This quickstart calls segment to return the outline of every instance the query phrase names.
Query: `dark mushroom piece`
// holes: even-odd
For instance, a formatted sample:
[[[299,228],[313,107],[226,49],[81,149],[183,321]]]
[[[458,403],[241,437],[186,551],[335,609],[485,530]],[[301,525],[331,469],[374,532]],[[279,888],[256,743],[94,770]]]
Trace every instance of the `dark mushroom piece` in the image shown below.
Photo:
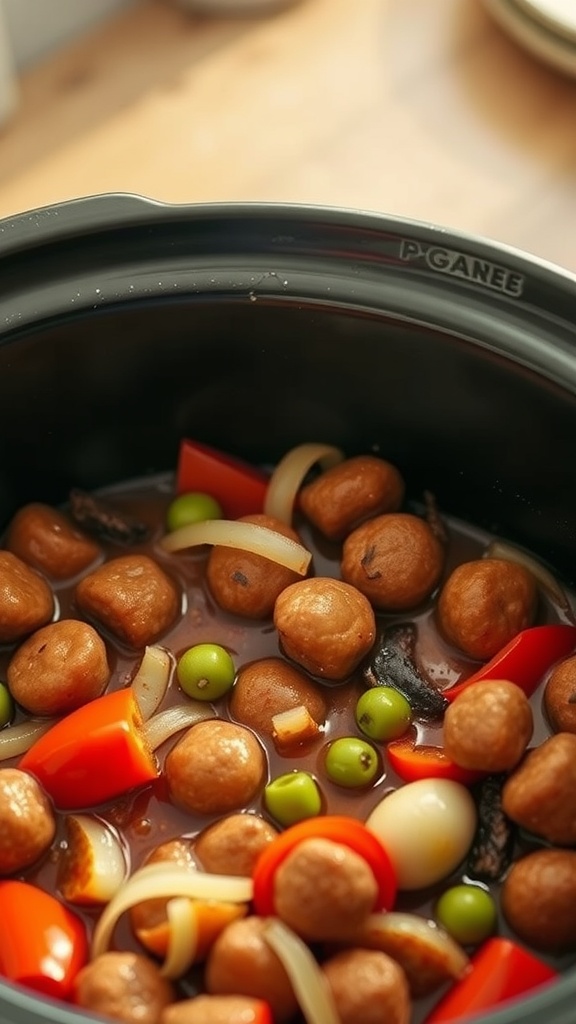
[[[370,686],[389,686],[399,691],[410,704],[414,716],[430,720],[441,720],[449,702],[420,671],[416,663],[415,649],[417,632],[415,626],[410,623],[399,623],[391,626],[384,630],[374,647],[369,661],[364,668],[363,675],[365,682]]]
[[[467,861],[467,875],[481,881],[500,881],[512,862],[515,833],[514,825],[502,810],[502,790],[507,774],[492,775],[483,780],[479,787],[477,804],[478,818],[477,831]]]
[[[150,531],[148,525],[128,513],[119,510],[105,500],[76,488],[69,493],[70,512],[73,519],[87,530],[102,539],[126,545],[136,544],[142,542],[148,538]]]

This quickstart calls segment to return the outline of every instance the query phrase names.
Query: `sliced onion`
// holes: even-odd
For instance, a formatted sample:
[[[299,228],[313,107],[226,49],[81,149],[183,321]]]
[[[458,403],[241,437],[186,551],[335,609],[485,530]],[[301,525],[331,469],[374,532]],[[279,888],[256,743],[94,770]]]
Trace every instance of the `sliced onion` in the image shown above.
[[[566,612],[572,612],[565,592],[551,572],[540,562],[532,556],[506,542],[496,540],[491,542],[482,557],[506,560],[521,565],[533,575],[541,586],[549,595]]]
[[[419,997],[431,993],[447,981],[461,978],[470,970],[470,960],[462,947],[432,921],[411,913],[394,911],[371,915],[355,939],[359,946],[385,952],[399,963],[407,976],[412,996]]]
[[[156,863],[144,867],[136,871],[105,908],[95,927],[92,940],[91,955],[94,959],[108,950],[117,924],[125,912],[140,903],[150,899],[162,899],[183,898],[205,900],[214,900],[233,903],[249,903],[253,896],[253,884],[251,878],[193,872],[183,867],[161,863]]]
[[[309,470],[318,462],[324,470],[328,469],[344,460],[344,454],[339,448],[321,443],[305,443],[291,449],[276,466],[268,484],[264,505],[264,513],[291,525],[296,496]]]
[[[38,721],[29,720],[0,730],[0,761],[20,756],[27,752],[39,738],[47,732],[56,723],[56,719]]]
[[[159,706],[166,692],[175,660],[170,651],[158,646],[147,646],[137,672],[131,683],[131,686],[143,720],[148,720],[155,712]]]
[[[223,546],[240,549],[260,555],[288,568],[301,575],[305,575],[311,560],[311,552],[296,542],[272,530],[257,524],[238,520],[206,520],[184,526],[163,537],[160,543],[165,551],[174,552],[195,546],[207,544]]]
[[[60,859],[57,877],[57,886],[66,901],[81,905],[93,905],[108,902],[122,886],[127,874],[127,863],[118,837],[106,823],[90,815],[68,815],[66,820],[67,848]]]
[[[313,738],[320,733],[320,728],[305,705],[300,705],[272,716],[273,738],[280,747],[284,747],[300,743]]]
[[[186,973],[193,964],[198,945],[198,920],[195,905],[190,899],[183,897],[175,897],[168,901],[166,908],[169,928],[168,950],[160,973],[165,977],[171,979],[177,979]]]
[[[176,733],[201,721],[217,717],[216,713],[211,705],[204,702],[197,701],[187,704],[173,706],[149,719],[141,729],[140,734],[148,749],[154,750]]]
[[[309,948],[295,932],[278,919],[270,919],[265,928],[264,937],[280,960],[289,978],[303,1014],[308,1024],[341,1024],[332,993],[327,981]]]

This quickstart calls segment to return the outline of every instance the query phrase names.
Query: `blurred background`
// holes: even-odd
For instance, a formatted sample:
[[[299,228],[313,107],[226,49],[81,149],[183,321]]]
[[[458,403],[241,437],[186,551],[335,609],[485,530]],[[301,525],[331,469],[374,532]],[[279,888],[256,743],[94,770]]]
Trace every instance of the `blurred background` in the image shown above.
[[[127,0],[0,0],[0,218],[50,203],[103,192],[133,192],[166,202],[275,201],[335,205],[391,213],[479,234],[525,249],[576,272],[576,44],[565,35],[564,60],[551,59],[550,48],[525,48],[484,0],[291,0]]]

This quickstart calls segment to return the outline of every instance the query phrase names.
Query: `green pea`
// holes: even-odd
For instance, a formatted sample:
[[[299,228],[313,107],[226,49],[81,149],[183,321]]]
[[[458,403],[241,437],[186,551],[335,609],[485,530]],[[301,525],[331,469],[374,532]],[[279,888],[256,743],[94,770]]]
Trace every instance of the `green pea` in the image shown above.
[[[371,739],[378,741],[388,741],[398,738],[406,732],[411,723],[412,713],[410,705],[404,696],[392,687],[380,686],[365,691],[358,700],[355,712],[356,721],[360,730]]]
[[[480,886],[471,884],[459,884],[445,891],[436,902],[435,915],[437,921],[454,940],[464,945],[477,945],[490,936],[495,930],[497,918],[496,904],[490,893]]]
[[[232,658],[227,650],[221,646],[215,644],[203,643],[194,646],[185,651],[179,659],[176,666],[177,677],[181,687],[188,696],[198,700],[209,701],[215,700],[225,695],[232,686],[235,678],[235,667]]]
[[[379,760],[377,752],[369,743],[355,737],[343,737],[331,743],[326,754],[325,765],[327,774],[331,781],[346,788],[353,788],[366,786],[373,781],[379,770]]]
[[[302,771],[295,771],[277,777],[265,786],[264,793],[264,800],[265,806],[270,815],[283,826],[287,827],[305,819],[318,816],[322,806],[322,798],[316,782],[309,773]]]
[[[6,725],[12,720],[14,712],[14,703],[10,693],[7,687],[4,683],[0,683],[0,729]]]
[[[171,532],[184,526],[211,519],[219,519],[223,517],[223,511],[218,501],[211,496],[201,492],[189,492],[179,496],[172,501],[168,508],[166,516],[167,531]]]

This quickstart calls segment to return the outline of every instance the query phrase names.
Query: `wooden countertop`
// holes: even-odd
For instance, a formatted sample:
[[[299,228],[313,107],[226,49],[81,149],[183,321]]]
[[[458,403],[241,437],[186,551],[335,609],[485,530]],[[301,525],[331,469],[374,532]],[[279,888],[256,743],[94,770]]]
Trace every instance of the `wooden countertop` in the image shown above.
[[[478,0],[305,0],[274,16],[226,20],[191,17],[164,0],[145,0],[79,42],[23,75],[19,110],[0,133],[0,217],[56,201],[107,191],[134,192],[170,202],[236,200],[283,201],[339,205],[397,214],[484,235],[515,245],[576,271],[576,82],[542,65],[519,49],[487,16]]]

